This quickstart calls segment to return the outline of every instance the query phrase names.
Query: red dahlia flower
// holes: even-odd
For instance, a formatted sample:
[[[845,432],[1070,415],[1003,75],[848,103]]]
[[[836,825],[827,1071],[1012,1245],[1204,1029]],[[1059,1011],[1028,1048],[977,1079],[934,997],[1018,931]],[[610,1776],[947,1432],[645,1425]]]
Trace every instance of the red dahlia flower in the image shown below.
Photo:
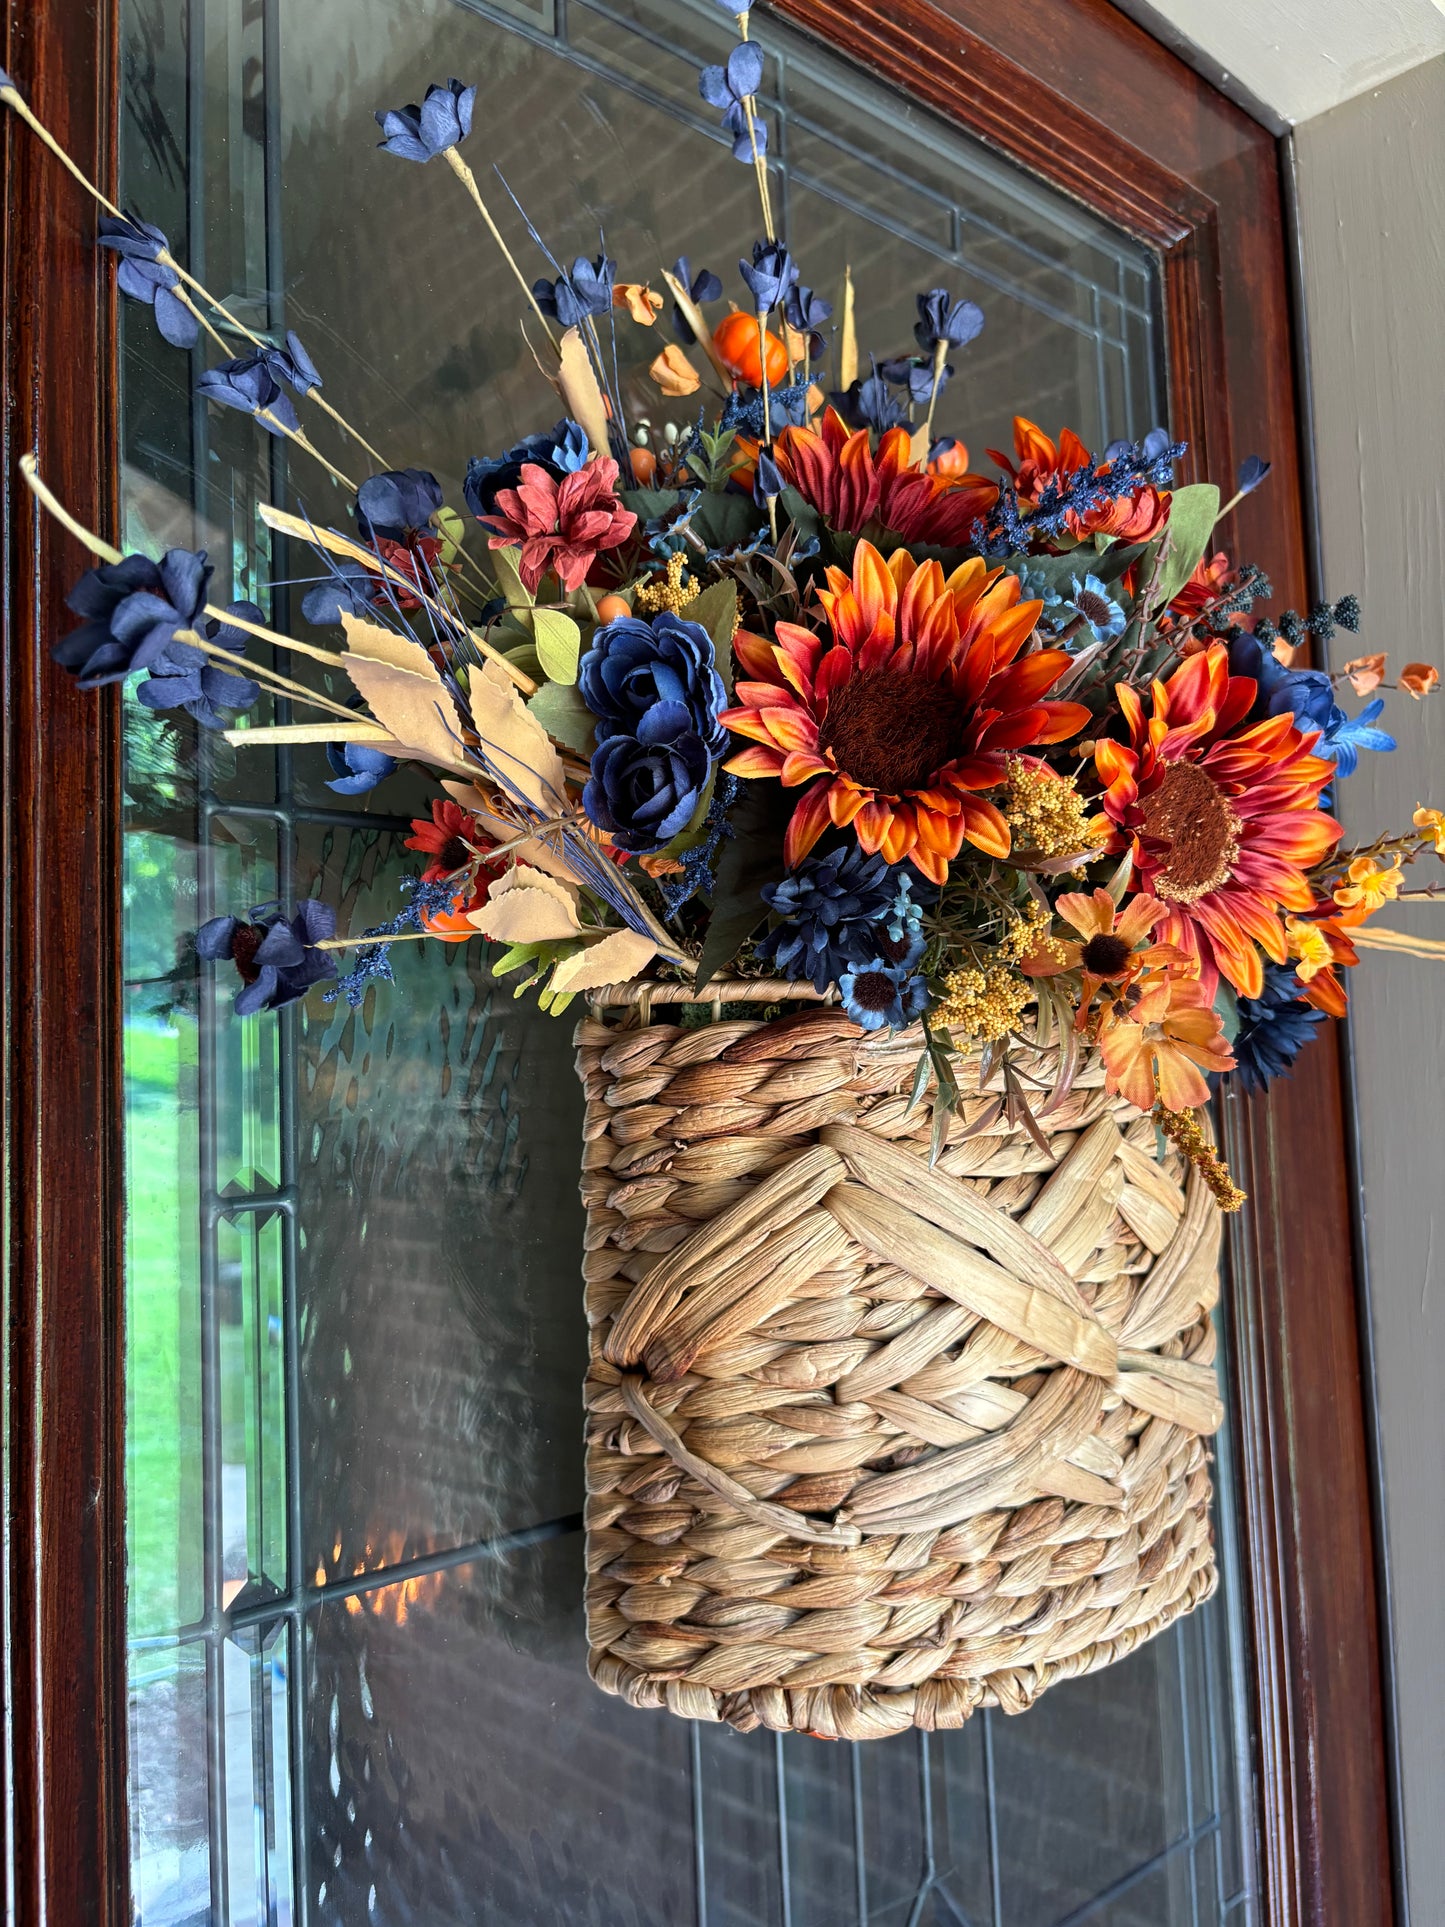
[[[993,856],[1007,854],[1011,836],[1001,811],[977,793],[1005,782],[1009,753],[1073,736],[1090,718],[1081,705],[1042,700],[1071,660],[1062,649],[1022,653],[1043,605],[1019,600],[1019,582],[974,558],[946,578],[936,560],[917,565],[905,549],[887,560],[865,540],[856,547],[852,576],[832,567],[821,598],[833,632],[831,641],[802,626],[779,622],[774,641],[739,632],[733,646],[746,678],[736,685],[737,706],[721,714],[722,723],[753,742],[728,761],[726,768],[745,777],[778,776],[786,788],[808,784],[785,834],[785,862],[795,869],[830,825],[853,825],[862,849],[896,863],[907,857],[922,874],[940,885],[965,840]]]
[[[1036,425],[1022,417],[1014,417],[1014,439],[1018,466],[998,450],[988,449],[989,455],[1013,476],[1021,503],[1033,507],[1046,484],[1056,480],[1061,486],[1071,474],[1093,465],[1093,456],[1072,430],[1062,429],[1057,447]],[[1079,539],[1101,532],[1131,543],[1149,540],[1159,531],[1168,516],[1169,492],[1142,485],[1083,514],[1070,513],[1066,519],[1070,532]]]
[[[1311,754],[1318,732],[1301,733],[1289,712],[1244,725],[1257,697],[1253,678],[1230,676],[1227,646],[1217,642],[1189,659],[1164,683],[1153,683],[1151,716],[1146,719],[1138,693],[1122,683],[1115,690],[1130,733],[1129,745],[1101,740],[1095,747],[1096,768],[1107,787],[1101,801],[1112,828],[1108,850],[1134,852],[1134,887],[1163,901],[1168,913],[1154,933],[1194,957],[1211,997],[1220,973],[1243,995],[1256,999],[1264,986],[1262,951],[1275,962],[1286,963],[1289,948],[1278,910],[1309,911],[1316,903],[1305,873],[1336,845],[1342,826],[1319,809],[1319,796],[1336,774],[1334,764]]]
[[[615,491],[619,473],[616,461],[597,454],[580,469],[555,478],[536,462],[523,464],[519,486],[497,491],[495,513],[481,518],[482,525],[492,531],[488,546],[497,549],[520,545],[519,573],[526,588],[534,594],[547,571],[555,571],[568,593],[581,586],[599,554],[623,544],[636,525],[637,515],[621,506]]]
[[[900,426],[883,434],[875,458],[867,429],[850,433],[841,416],[831,407],[823,414],[821,430],[789,426],[778,436],[774,451],[780,473],[836,530],[857,534],[875,522],[907,541],[957,547],[967,541],[973,523],[994,505],[998,490],[986,478],[966,472],[967,449],[955,442],[948,474],[930,473],[912,463],[910,431]]]

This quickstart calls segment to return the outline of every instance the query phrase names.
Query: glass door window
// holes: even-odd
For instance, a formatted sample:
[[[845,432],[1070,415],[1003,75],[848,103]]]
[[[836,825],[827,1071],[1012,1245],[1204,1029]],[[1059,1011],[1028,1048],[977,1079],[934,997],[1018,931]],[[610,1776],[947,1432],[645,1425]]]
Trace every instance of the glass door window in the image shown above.
[[[1251,1823],[1226,1443],[1219,1471],[1224,1589],[1206,1608],[1103,1674],[1057,1686],[1028,1715],[856,1747],[689,1725],[598,1693],[585,1671],[578,1093],[569,1021],[542,1016],[464,947],[420,945],[363,999],[238,1020],[190,949],[197,924],[235,906],[324,893],[349,931],[393,917],[418,860],[402,844],[423,797],[401,778],[360,799],[335,794],[322,749],[236,750],[177,715],[126,706],[126,998],[130,1762],[135,1908],[144,1927],[234,1923],[545,1927],[833,1927],[833,1923],[1149,1927],[1251,1920]],[[608,249],[640,281],[687,253],[726,276],[756,230],[753,175],[728,161],[695,74],[731,44],[727,13],[700,0],[123,0],[122,190],[252,329],[302,335],[337,406],[393,464],[432,467],[456,503],[468,456],[499,451],[557,412],[518,332],[516,289],[450,180],[377,154],[371,114],[454,72],[478,83],[471,165],[506,182],[559,256]],[[989,321],[939,408],[942,431],[1005,447],[1015,411],[1101,446],[1164,417],[1161,287],[1150,253],[804,37],[759,16],[779,225],[816,273],[851,264],[861,342],[897,352],[910,341],[914,292],[941,282],[981,303]],[[280,626],[296,625],[309,557],[267,533],[260,505],[284,501],[337,521],[349,498],[245,420],[193,398],[204,357],[175,354],[133,309],[123,319],[125,545],[207,547],[221,596],[252,596]],[[652,347],[626,376],[631,411],[668,419],[644,372]]]

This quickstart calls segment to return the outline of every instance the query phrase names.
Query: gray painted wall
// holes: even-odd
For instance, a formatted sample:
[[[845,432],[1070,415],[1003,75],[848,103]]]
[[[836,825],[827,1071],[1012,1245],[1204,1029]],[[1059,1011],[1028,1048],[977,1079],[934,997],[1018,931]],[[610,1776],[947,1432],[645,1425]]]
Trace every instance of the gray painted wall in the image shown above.
[[[1364,604],[1363,650],[1388,650],[1393,671],[1412,658],[1445,665],[1445,58],[1438,58],[1297,128],[1295,138],[1324,569],[1331,596],[1355,589]],[[1409,1900],[1415,1927],[1445,1922],[1445,965],[1364,951],[1352,982],[1351,1036],[1362,1150],[1366,1249],[1385,1501]],[[1367,758],[1342,792],[1342,813],[1352,840],[1368,838],[1385,825],[1406,827],[1417,802],[1445,808],[1445,696],[1415,703],[1394,693],[1383,720],[1400,740],[1396,753]],[[1445,939],[1445,901],[1395,908],[1378,919],[1391,927]],[[1444,865],[1417,863],[1411,881],[1440,881]]]

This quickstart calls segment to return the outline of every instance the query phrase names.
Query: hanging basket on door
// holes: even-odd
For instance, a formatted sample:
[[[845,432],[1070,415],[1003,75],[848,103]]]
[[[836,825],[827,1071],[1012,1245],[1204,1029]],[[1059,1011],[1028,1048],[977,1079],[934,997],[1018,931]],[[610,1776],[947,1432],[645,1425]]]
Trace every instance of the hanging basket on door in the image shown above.
[[[959,1725],[982,1705],[1021,1711],[1051,1682],[1112,1663],[1206,1598],[1215,1584],[1207,1442],[1223,1417],[1212,1367],[1221,1215],[1203,1180],[1134,1108],[1105,1092],[1101,1064],[1087,1059],[1035,1137],[1009,1125],[991,1088],[962,1099],[932,1167],[928,1111],[909,1104],[919,1038],[863,1033],[840,1012],[821,1010],[690,1027],[597,1006],[575,1032],[587,1106],[581,1191],[586,1208],[588,1629],[592,1677],[608,1692],[687,1717],[856,1740]],[[1046,1073],[1048,1052],[1033,1049],[1018,1067]]]

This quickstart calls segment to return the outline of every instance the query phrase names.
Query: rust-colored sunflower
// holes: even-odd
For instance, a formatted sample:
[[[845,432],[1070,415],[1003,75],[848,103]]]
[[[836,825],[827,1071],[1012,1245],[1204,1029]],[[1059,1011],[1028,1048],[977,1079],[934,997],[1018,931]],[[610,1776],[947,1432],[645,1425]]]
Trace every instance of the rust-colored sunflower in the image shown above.
[[[825,410],[819,428],[789,426],[777,437],[774,452],[779,472],[837,531],[859,533],[872,524],[890,530],[905,541],[958,547],[968,541],[974,522],[989,511],[997,500],[997,487],[985,477],[967,472],[967,448],[955,441],[947,464],[931,469],[914,465],[910,430],[899,426],[883,433],[875,456],[867,429],[850,432],[835,408]]]
[[[1243,996],[1258,997],[1263,986],[1263,954],[1281,964],[1288,959],[1287,935],[1279,911],[1310,911],[1316,903],[1305,873],[1336,845],[1342,826],[1319,808],[1320,793],[1336,774],[1334,764],[1311,754],[1317,733],[1300,733],[1290,712],[1247,723],[1258,693],[1253,678],[1230,676],[1227,646],[1219,642],[1185,661],[1165,682],[1152,685],[1152,713],[1147,719],[1138,694],[1126,684],[1115,687],[1131,741],[1097,743],[1095,765],[1106,786],[1102,802],[1112,830],[1107,849],[1134,852],[1134,886],[1164,902],[1168,913],[1155,930],[1157,940],[1176,944],[1195,958],[1210,996],[1221,973]]]
[[[737,703],[720,720],[751,743],[725,765],[742,777],[778,777],[786,787],[808,786],[790,820],[784,860],[795,868],[829,826],[852,826],[863,849],[895,863],[906,859],[937,884],[966,840],[993,857],[1008,854],[1011,836],[1001,811],[980,793],[1007,781],[1009,753],[1074,736],[1090,719],[1082,705],[1044,699],[1070,661],[1058,648],[1023,653],[1043,605],[1020,601],[1019,581],[973,558],[946,578],[936,560],[918,564],[902,549],[887,561],[867,542],[858,543],[851,575],[832,567],[822,597],[832,636],[780,622],[773,641],[739,632],[733,645],[746,677],[736,685]]]

